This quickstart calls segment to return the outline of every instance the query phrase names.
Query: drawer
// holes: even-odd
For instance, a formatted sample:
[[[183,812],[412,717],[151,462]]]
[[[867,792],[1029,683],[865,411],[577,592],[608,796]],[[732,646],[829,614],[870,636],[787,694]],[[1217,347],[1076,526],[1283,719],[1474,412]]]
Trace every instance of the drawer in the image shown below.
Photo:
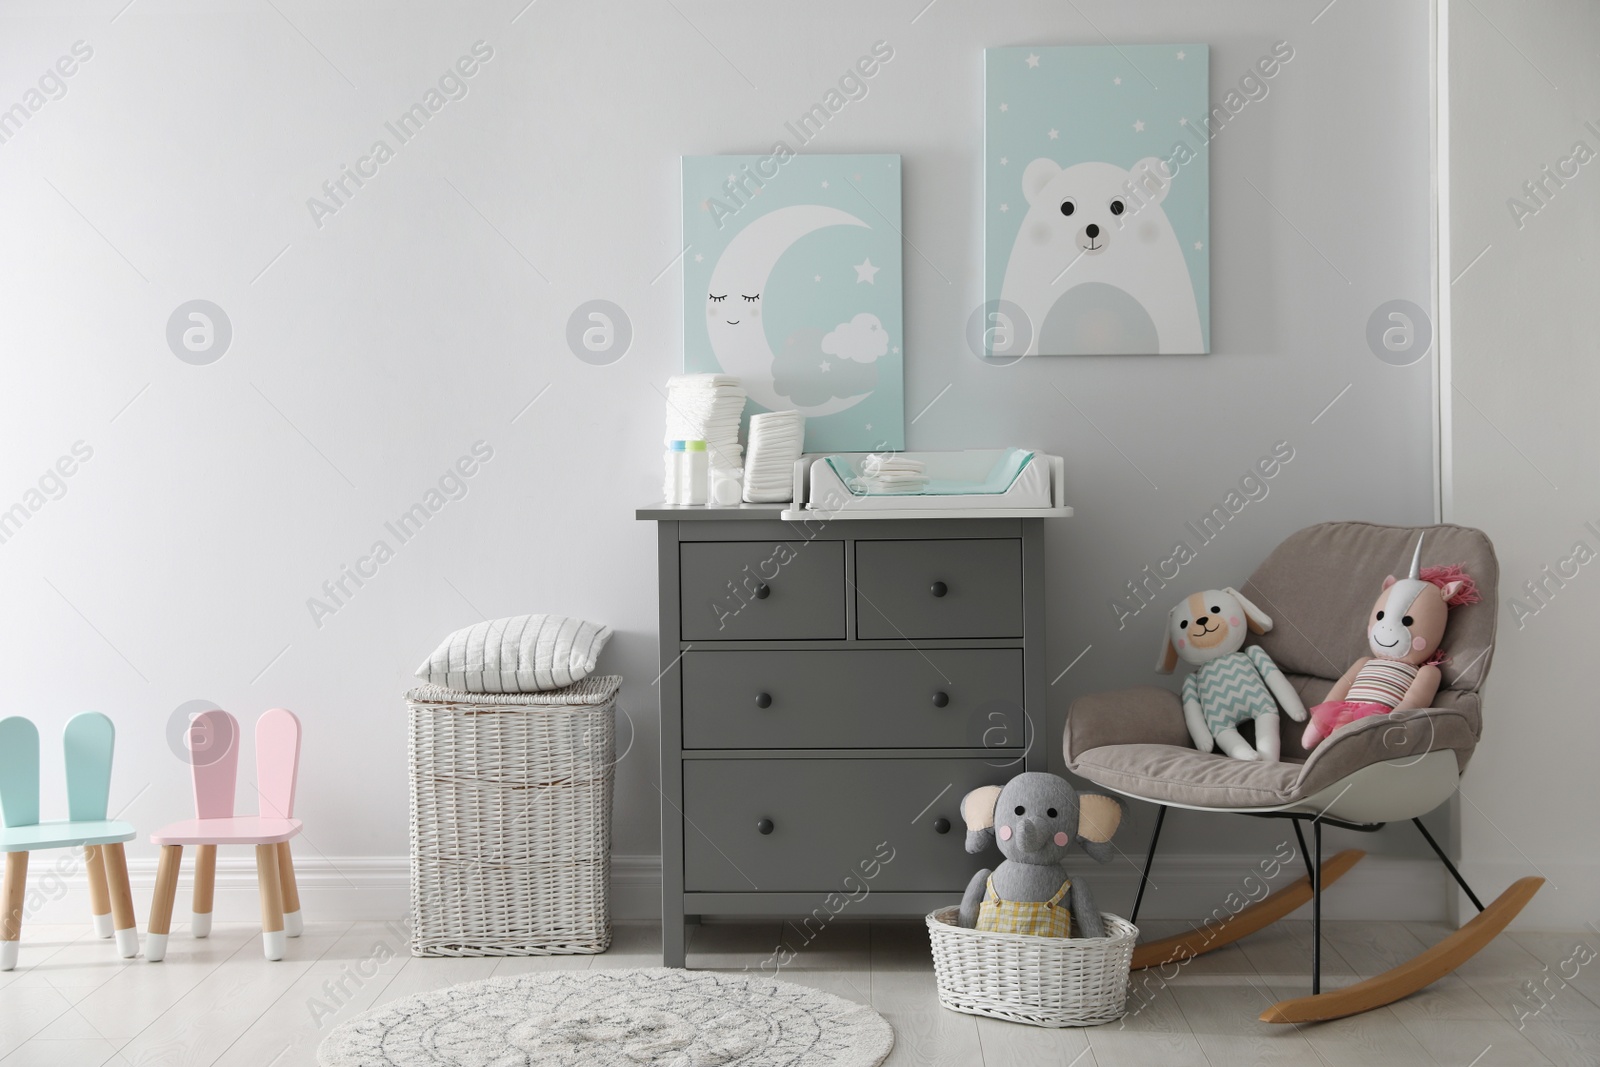
[[[686,891],[728,892],[823,892],[840,890],[846,877],[863,878],[862,863],[876,874],[867,884],[872,891],[949,892],[955,904],[974,871],[999,861],[998,854],[966,855],[959,807],[962,797],[974,787],[1005,782],[1017,769],[993,766],[981,759],[854,759],[689,760],[684,761],[684,851]]]
[[[1023,655],[1021,649],[931,650],[917,651],[687,651],[682,658],[683,742],[686,749],[786,748],[1022,748],[1026,746],[1023,708]]]
[[[846,636],[843,543],[838,541],[783,542],[754,541],[750,542],[696,542],[680,544],[681,634],[688,641],[812,639],[841,639]]]
[[[1022,586],[1022,549],[1020,539],[866,540],[856,544],[857,636],[862,639],[929,638],[1009,638],[1023,635]]]

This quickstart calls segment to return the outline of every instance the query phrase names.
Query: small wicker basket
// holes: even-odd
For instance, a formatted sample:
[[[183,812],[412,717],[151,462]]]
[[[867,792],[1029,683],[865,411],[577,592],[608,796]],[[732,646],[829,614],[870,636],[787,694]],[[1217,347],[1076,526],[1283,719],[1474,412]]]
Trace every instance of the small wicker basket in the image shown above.
[[[609,905],[611,815],[615,754],[615,706],[621,678],[602,675],[550,692],[506,694],[460,693],[430,685],[408,692],[411,785],[412,951],[413,956],[502,956],[600,953],[612,941]]]
[[[1090,1026],[1113,1021],[1125,1014],[1131,961],[1138,929],[1120,917],[1105,912],[1106,938],[1059,938],[979,931],[958,926],[959,907],[947,907],[927,915],[939,1000],[944,1007],[960,1012],[1044,1027]]]

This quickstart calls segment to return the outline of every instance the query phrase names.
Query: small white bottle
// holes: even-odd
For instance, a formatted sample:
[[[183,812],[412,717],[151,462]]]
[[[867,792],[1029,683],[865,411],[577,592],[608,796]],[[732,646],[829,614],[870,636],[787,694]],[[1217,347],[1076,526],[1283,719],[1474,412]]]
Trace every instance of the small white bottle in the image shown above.
[[[669,443],[664,456],[665,475],[663,493],[663,501],[668,504],[676,504],[681,502],[679,498],[683,492],[683,459],[685,452],[685,442],[681,440],[674,440]]]
[[[683,492],[684,498],[681,502],[685,504],[703,506],[709,502],[709,457],[705,440],[690,440],[685,442],[685,460],[686,474]]]

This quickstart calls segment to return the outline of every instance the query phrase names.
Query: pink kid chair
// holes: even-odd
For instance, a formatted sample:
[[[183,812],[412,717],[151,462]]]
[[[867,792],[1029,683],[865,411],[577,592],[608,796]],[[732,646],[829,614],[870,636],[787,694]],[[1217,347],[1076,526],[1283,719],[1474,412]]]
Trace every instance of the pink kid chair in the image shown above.
[[[303,926],[289,843],[303,827],[293,816],[301,732],[299,720],[287,709],[273,708],[262,715],[256,725],[258,816],[234,815],[240,731],[236,718],[223,710],[209,710],[194,718],[188,734],[197,817],[166,826],[149,838],[161,851],[145,953],[149,962],[164,959],[184,845],[198,846],[194,884],[192,934],[201,939],[210,933],[217,845],[254,845],[260,891],[264,952],[267,960],[282,960],[286,951],[286,937],[299,937]]]

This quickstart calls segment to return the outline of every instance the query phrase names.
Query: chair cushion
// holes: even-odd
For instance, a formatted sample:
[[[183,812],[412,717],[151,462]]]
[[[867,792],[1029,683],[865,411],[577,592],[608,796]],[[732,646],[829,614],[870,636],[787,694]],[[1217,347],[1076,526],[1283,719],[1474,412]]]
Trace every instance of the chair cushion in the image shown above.
[[[1447,524],[1417,528],[1357,522],[1329,522],[1301,529],[1284,540],[1241,588],[1244,594],[1274,618],[1274,630],[1256,639],[1284,672],[1336,679],[1359,657],[1369,655],[1364,623],[1387,575],[1405,576],[1419,532],[1424,532],[1423,566],[1461,563],[1477,584],[1484,599],[1477,604],[1452,608],[1441,648],[1447,653],[1441,688],[1478,691],[1489,669],[1497,622],[1498,563],[1490,540],[1479,530]]]
[[[1126,721],[1147,736],[1163,737],[1182,729],[1182,705],[1178,695],[1151,686],[1082,698],[1071,709],[1065,743],[1068,769],[1104,787],[1150,800],[1214,809],[1275,808],[1299,802],[1375,762],[1415,758],[1428,751],[1447,749],[1456,753],[1458,768],[1464,770],[1480,733],[1479,699],[1476,693],[1441,692],[1434,708],[1371,717],[1342,726],[1305,758],[1291,757],[1291,738],[1297,743],[1300,726],[1282,717],[1285,759],[1278,763],[1236,760],[1217,753],[1198,753],[1185,738],[1161,743],[1119,741],[1087,747],[1085,740],[1114,737],[1119,731],[1104,725],[1121,706],[1135,709]]]

